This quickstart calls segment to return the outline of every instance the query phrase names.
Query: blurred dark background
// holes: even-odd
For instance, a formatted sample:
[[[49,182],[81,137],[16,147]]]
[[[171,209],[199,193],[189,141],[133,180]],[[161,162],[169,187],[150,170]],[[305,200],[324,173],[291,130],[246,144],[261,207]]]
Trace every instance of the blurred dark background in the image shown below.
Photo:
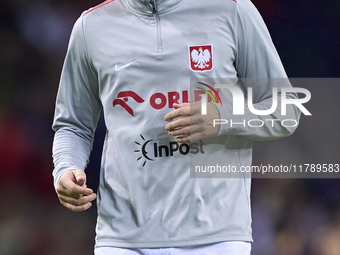
[[[70,212],[60,205],[54,190],[51,173],[53,169],[51,149],[54,134],[51,128],[59,79],[68,41],[73,24],[83,11],[101,2],[96,0],[30,0],[0,0],[0,255],[64,255],[93,254],[96,207],[82,213]],[[252,189],[253,224],[254,236],[253,255],[340,255],[340,179],[254,179]],[[265,20],[289,77],[339,77],[340,67],[340,1],[302,0],[253,0]],[[311,87],[312,97],[307,108],[313,113],[313,117],[302,117],[300,126],[294,135],[288,138],[276,141],[255,143],[254,164],[268,163],[279,164],[287,162],[302,163],[340,163],[339,122],[337,118],[340,109],[339,100],[340,88],[335,81],[332,86]],[[90,164],[87,170],[88,186],[97,189],[101,150],[105,129],[101,121],[98,128]]]

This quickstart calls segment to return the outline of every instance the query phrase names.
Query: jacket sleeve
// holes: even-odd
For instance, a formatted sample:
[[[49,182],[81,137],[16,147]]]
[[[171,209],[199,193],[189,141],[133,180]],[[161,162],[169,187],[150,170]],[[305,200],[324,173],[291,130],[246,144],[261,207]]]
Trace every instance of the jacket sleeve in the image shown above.
[[[52,127],[55,132],[53,147],[53,159],[55,167],[53,173],[55,188],[62,174],[69,170],[80,169],[85,170],[92,147],[94,134],[102,108],[98,91],[98,82],[95,70],[88,56],[83,30],[82,17],[80,17],[75,24],[71,35],[67,53],[62,72],[56,102],[54,121]]]
[[[233,115],[233,108],[231,103],[217,106],[220,113],[220,118],[238,123],[245,123],[245,125],[241,124],[232,125],[220,125],[220,129],[218,135],[242,135],[254,140],[270,140],[290,135],[295,131],[296,127],[284,127],[287,126],[293,126],[292,124],[283,126],[279,120],[287,119],[294,120],[298,123],[300,115],[298,108],[294,105],[290,104],[287,105],[287,115],[281,116],[281,87],[292,87],[288,79],[280,59],[271,39],[270,35],[262,18],[257,10],[250,0],[238,0],[236,5],[235,18],[235,67],[239,76],[238,86],[243,90],[245,98],[244,115]],[[247,88],[252,86],[253,94],[253,104],[255,109],[260,110],[270,109],[273,101],[272,92],[272,87],[278,87],[278,106],[273,114],[265,115],[255,115],[249,109],[247,101]],[[255,128],[248,125],[249,119],[254,123],[263,123],[263,127]],[[287,93],[286,98],[292,99],[297,98],[297,93]]]

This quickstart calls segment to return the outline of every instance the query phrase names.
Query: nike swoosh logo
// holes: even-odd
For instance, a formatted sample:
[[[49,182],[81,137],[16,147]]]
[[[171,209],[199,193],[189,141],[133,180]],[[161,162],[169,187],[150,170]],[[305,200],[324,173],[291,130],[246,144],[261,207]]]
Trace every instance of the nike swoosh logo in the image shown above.
[[[117,72],[128,67],[137,61],[137,59],[133,61],[121,66],[118,66],[117,62],[115,66],[115,71],[117,71]]]

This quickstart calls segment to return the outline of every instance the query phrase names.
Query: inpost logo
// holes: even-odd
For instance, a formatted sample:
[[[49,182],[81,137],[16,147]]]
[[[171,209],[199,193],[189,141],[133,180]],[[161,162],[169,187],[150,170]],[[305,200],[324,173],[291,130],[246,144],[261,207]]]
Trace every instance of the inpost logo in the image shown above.
[[[170,157],[182,155],[183,156],[190,154],[205,154],[204,148],[204,144],[202,140],[199,140],[198,142],[187,144],[181,144],[175,141],[170,141],[166,139],[167,133],[162,133],[158,135],[157,139],[147,139],[141,134],[139,139],[135,143],[137,147],[134,151],[137,155],[137,161],[143,162],[142,164],[143,168],[146,164],[146,163],[158,160],[165,157],[165,158]]]

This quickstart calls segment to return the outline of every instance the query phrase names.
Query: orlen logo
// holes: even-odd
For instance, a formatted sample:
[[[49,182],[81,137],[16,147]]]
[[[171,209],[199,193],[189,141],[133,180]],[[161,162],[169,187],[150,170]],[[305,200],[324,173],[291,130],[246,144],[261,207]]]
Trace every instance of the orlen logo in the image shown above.
[[[177,155],[182,155],[184,156],[190,154],[205,154],[204,147],[203,149],[204,144],[201,139],[197,142],[188,144],[181,144],[174,141],[169,141],[165,139],[164,140],[160,139],[152,139],[146,140],[143,135],[140,135],[142,141],[135,141],[135,143],[139,147],[133,152],[138,153],[137,161],[143,160],[142,166],[144,167],[148,161],[154,161],[160,158],[167,157],[171,157]],[[167,133],[162,133],[157,136],[162,135],[164,137],[168,136]]]
[[[120,92],[117,96],[118,98],[113,101],[113,107],[117,106],[115,105],[120,105],[129,113],[133,116],[134,116],[134,113],[133,110],[125,103],[128,102],[128,98],[130,97],[135,100],[135,101],[139,103],[143,103],[144,101],[141,97],[134,92],[132,91],[122,91],[124,92]],[[119,99],[122,98],[124,99]]]
[[[149,103],[152,108],[158,110],[162,109],[167,106],[170,108],[174,108],[172,107],[174,103],[184,103],[189,102],[188,97],[188,91],[186,90],[180,93],[175,91],[171,92],[169,92],[166,94],[160,93],[156,93],[151,96],[149,100]],[[132,97],[136,102],[140,103],[144,103],[144,99],[142,99],[139,95],[132,91],[122,91],[124,92],[120,92],[117,96],[118,98],[113,101],[113,106],[114,108],[117,104],[123,107],[131,116],[134,116],[134,111],[125,103],[128,101],[128,97]],[[119,99],[121,97],[124,99]]]
[[[188,90],[184,90],[180,92],[174,91],[169,92],[165,94],[158,92],[153,94],[149,99],[149,104],[152,108],[156,110],[160,110],[164,108],[173,108],[173,103],[185,103],[189,102],[189,94]],[[117,98],[113,102],[113,107],[119,105],[125,109],[133,117],[135,114],[132,108],[127,104],[129,98],[131,98],[138,103],[143,104],[141,103],[146,103],[145,100],[136,93],[132,91],[123,91],[118,93]],[[216,103],[222,103],[218,93],[214,88],[207,84],[198,82],[198,84],[202,85],[207,87],[209,89],[200,88],[194,91],[194,101],[200,101],[205,98],[204,95],[207,96],[206,93],[210,95],[208,99],[204,101],[210,102],[214,101]]]

